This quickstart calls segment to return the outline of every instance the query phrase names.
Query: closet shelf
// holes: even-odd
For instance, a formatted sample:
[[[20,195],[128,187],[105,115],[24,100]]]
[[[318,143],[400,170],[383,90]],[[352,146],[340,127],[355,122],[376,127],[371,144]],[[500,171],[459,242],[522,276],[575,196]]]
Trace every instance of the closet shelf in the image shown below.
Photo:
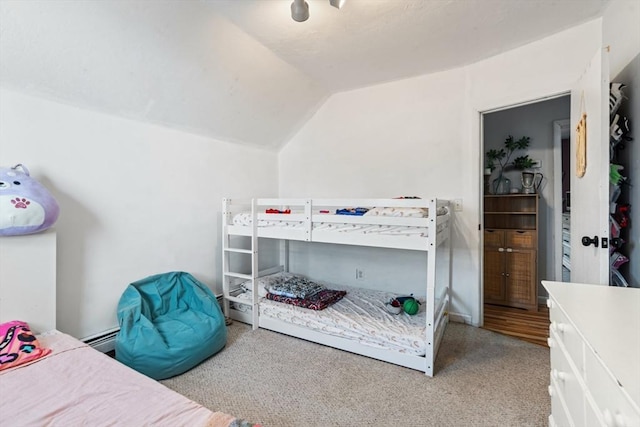
[[[537,213],[536,212],[532,212],[512,211],[487,211],[483,212],[486,214],[499,215],[537,215]]]

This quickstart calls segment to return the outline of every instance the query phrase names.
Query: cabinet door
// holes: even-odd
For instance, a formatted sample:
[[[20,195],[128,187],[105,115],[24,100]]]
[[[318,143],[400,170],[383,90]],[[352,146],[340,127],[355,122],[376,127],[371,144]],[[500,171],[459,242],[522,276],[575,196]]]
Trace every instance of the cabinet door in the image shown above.
[[[484,250],[484,296],[485,302],[492,303],[503,303],[506,301],[505,280],[505,261],[504,252],[499,252],[497,248],[489,248]]]
[[[533,250],[514,250],[511,252],[506,252],[506,298],[508,303],[512,306],[530,309],[537,308],[536,276],[537,262],[537,251]]]

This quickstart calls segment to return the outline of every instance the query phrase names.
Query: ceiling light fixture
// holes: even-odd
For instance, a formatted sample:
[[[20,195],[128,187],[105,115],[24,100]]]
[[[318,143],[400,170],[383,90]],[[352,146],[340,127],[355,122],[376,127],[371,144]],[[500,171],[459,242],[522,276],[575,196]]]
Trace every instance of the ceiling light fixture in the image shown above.
[[[309,7],[308,3],[304,0],[294,0],[291,5],[291,15],[293,20],[297,22],[302,22],[306,21],[309,17]]]
[[[309,4],[304,0],[294,0],[291,4],[291,15],[293,20],[297,22],[302,22],[306,21],[309,17]],[[339,9],[343,6],[346,0],[329,0],[331,6],[335,7]]]

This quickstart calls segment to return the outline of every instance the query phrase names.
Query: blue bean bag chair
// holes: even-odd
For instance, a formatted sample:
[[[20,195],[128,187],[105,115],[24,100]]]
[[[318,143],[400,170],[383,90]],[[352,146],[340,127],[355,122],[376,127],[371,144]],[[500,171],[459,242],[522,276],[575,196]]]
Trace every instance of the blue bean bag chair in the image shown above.
[[[227,333],[224,316],[214,295],[209,288],[186,272],[171,272],[151,276],[130,284],[122,295],[118,304],[117,315],[120,326],[115,342],[116,360],[156,380],[165,379],[185,372],[221,350],[226,345]]]

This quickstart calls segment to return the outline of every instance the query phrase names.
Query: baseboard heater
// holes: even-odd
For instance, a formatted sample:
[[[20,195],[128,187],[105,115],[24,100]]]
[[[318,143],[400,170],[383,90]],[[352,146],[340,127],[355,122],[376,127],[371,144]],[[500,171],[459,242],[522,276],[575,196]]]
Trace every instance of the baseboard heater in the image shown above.
[[[83,339],[83,343],[84,342],[93,348],[104,353],[106,353],[115,350],[115,338],[120,328],[114,328],[112,329]]]

